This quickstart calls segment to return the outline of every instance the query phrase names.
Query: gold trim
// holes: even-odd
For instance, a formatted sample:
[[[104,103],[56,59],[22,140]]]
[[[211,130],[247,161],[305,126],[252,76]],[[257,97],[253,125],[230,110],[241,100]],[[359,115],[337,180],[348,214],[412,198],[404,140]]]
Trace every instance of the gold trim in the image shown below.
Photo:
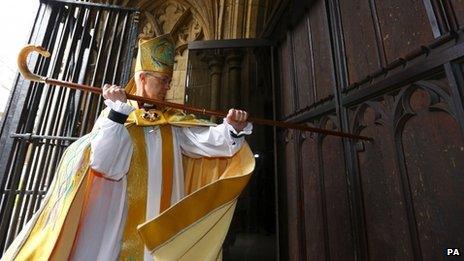
[[[136,88],[137,90],[136,86],[135,79],[136,78],[132,77],[131,78],[128,82],[124,88],[126,93],[128,94],[135,95],[136,93]]]
[[[220,179],[207,186],[204,187],[191,194],[164,212],[159,216],[138,226],[138,231],[146,246],[150,251],[154,251],[162,244],[189,226],[215,209],[237,197],[246,185],[254,168],[254,159],[251,151],[247,144],[244,144],[241,150],[233,156],[238,157],[235,161],[231,161],[234,165],[228,167],[222,176],[227,178]]]
[[[162,144],[162,187],[160,205],[160,213],[167,209],[171,204],[171,200],[173,181],[173,156],[174,158],[173,143],[172,130],[170,125],[161,125],[160,129]]]
[[[236,200],[233,200],[232,202],[224,204],[224,207],[228,208],[226,210],[216,222],[210,228],[207,232],[194,242],[192,244],[181,256],[180,259],[182,258],[197,245],[200,241],[204,239],[204,238],[216,225],[229,213],[232,208],[233,212],[235,209],[235,204]]]
[[[69,259],[72,254],[74,250],[75,244],[77,238],[80,225],[80,221],[85,210],[87,204],[94,178],[93,173],[94,171],[90,168],[88,168],[86,176],[83,180],[85,180],[85,187],[79,189],[74,197],[73,202],[73,207],[70,208],[62,228],[61,227],[59,238],[53,249],[53,250],[49,259],[52,260],[65,260]],[[90,153],[90,148],[88,148],[85,153],[84,160],[89,163]],[[82,207],[76,207],[75,204],[78,204]]]
[[[88,143],[90,136],[86,135],[71,145],[64,153],[57,168],[51,189],[47,195],[48,199],[41,210],[34,217],[30,229],[24,234],[20,234],[15,240],[2,258],[5,260],[28,260],[40,257],[41,258],[49,259],[53,254],[54,249],[62,238],[62,234],[71,233],[69,236],[75,236],[75,229],[79,219],[75,220],[77,210],[81,210],[80,203],[82,203],[82,195],[85,191],[83,183],[87,175],[89,167],[90,147]],[[63,198],[62,189],[69,189],[69,193]],[[76,162],[77,155],[80,151],[82,159]],[[69,251],[63,255],[69,255],[70,248],[66,246],[63,250]],[[20,239],[19,245],[14,242]],[[13,245],[17,249],[10,249]],[[54,217],[53,222],[50,217]]]
[[[127,175],[127,198],[128,206],[122,244],[119,259],[122,260],[143,260],[144,252],[144,246],[142,241],[137,236],[136,226],[146,221],[147,192],[147,176],[148,170],[143,127],[138,127],[133,124],[133,127],[127,128],[134,144],[132,157],[129,171]]]

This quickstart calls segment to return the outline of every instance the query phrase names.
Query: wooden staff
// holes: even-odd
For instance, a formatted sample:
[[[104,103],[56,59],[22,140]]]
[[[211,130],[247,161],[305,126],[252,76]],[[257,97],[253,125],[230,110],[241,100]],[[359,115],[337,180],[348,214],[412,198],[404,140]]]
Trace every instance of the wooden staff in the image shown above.
[[[27,66],[27,57],[32,52],[36,52],[45,57],[50,57],[50,54],[47,50],[40,46],[28,45],[20,51],[18,58],[18,64],[19,70],[25,79],[32,81],[40,82],[45,84],[62,86],[74,89],[88,91],[93,93],[102,94],[102,89],[85,85],[53,79],[37,75],[32,73]],[[373,141],[372,138],[336,131],[312,127],[302,124],[297,124],[251,117],[247,121],[257,124],[272,126],[277,126],[283,128],[297,129],[299,130],[320,133],[334,136]],[[192,113],[196,113],[211,116],[226,117],[228,113],[217,111],[212,111],[191,106],[152,99],[144,97],[128,94],[126,92],[127,99],[163,106],[179,109]]]

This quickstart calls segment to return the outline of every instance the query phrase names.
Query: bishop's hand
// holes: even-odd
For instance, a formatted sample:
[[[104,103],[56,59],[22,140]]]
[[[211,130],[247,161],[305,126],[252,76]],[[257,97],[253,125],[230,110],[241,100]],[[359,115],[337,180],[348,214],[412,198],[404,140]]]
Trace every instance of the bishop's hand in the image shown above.
[[[122,88],[119,86],[107,84],[105,84],[102,89],[103,90],[102,94],[105,99],[109,99],[115,102],[118,100],[124,103],[128,100],[127,99],[124,88]]]
[[[230,109],[228,112],[226,119],[229,124],[233,126],[237,133],[241,131],[245,128],[247,124],[248,114],[247,112],[242,110]]]

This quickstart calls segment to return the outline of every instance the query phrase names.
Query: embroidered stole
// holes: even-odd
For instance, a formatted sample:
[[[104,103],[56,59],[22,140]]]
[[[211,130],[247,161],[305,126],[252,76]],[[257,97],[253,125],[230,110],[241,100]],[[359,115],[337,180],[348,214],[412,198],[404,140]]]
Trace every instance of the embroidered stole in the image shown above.
[[[146,217],[148,182],[148,161],[146,153],[145,144],[144,131],[142,126],[131,125],[127,128],[134,144],[134,148],[131,160],[131,166],[127,175],[127,205],[128,203],[127,216],[123,236],[123,241],[120,254],[120,260],[143,260],[144,252],[144,245],[138,234],[137,226],[145,222]],[[162,145],[162,184],[160,206],[160,213],[169,208],[171,201],[173,178],[173,141],[171,124],[160,125]]]

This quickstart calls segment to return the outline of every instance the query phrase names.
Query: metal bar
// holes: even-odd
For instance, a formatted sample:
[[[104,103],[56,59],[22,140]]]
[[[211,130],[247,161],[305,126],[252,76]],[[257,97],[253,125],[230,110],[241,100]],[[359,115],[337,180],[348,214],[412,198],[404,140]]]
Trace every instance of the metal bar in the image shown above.
[[[109,19],[111,14],[112,13],[108,12],[103,26],[103,30],[100,42],[99,43],[99,48],[96,61],[93,75],[91,83],[92,86],[94,86],[97,79],[97,75],[100,63],[100,59],[102,58],[103,46],[107,35],[107,31]],[[92,93],[88,97],[87,104],[91,105],[89,107],[87,110],[88,113],[84,114],[84,118],[83,121],[86,126],[84,126],[84,129],[88,129],[87,127],[88,121],[89,123],[89,117],[90,111],[96,108],[96,104],[93,102],[94,98],[98,98],[99,97],[95,97]]]
[[[31,30],[29,34],[29,37],[27,42],[30,43],[32,42],[33,35],[35,35],[36,27],[41,25],[37,22],[42,19],[39,20],[39,16],[43,17],[45,13],[43,6],[43,4],[39,4],[38,10],[37,10],[35,19]],[[11,92],[10,96],[7,102],[7,105],[4,112],[4,116],[9,114],[9,109],[15,92],[15,88],[13,88]],[[5,127],[6,117],[2,117],[2,119],[0,119],[0,134],[4,133],[3,132]],[[13,86],[17,86],[20,76],[18,72],[14,83]],[[2,146],[0,146],[0,153],[2,150]],[[0,175],[0,181],[2,180]],[[1,152],[0,155],[1,157]]]
[[[73,141],[75,141],[80,138],[78,137],[64,137],[60,136],[44,135],[37,135],[30,133],[20,134],[16,133],[12,133],[10,136],[11,138],[24,139],[30,140],[39,139],[58,140]]]
[[[27,207],[28,199],[31,198],[23,193],[21,193],[16,195],[15,209],[14,213],[11,219],[11,222],[9,227],[10,233],[6,240],[9,242],[13,240],[15,236],[20,230],[22,226],[22,222],[26,212],[25,208]],[[31,167],[30,163],[32,158],[31,154],[33,155],[35,151],[36,147],[31,144],[28,145],[30,150],[32,145],[32,149],[31,153],[26,153],[26,161],[27,159],[26,169],[22,168],[22,173],[23,177],[20,179],[27,182],[22,182],[18,188],[20,191],[24,191],[28,186],[33,178],[34,178],[30,171]]]
[[[108,51],[104,69],[104,72],[100,86],[101,88],[106,81],[107,81],[108,71],[111,65],[111,60],[113,51],[115,44],[115,39],[117,32],[118,25],[120,16],[120,13],[118,12],[115,19],[112,31],[112,35],[109,39],[110,43],[109,44],[109,49]],[[101,103],[101,97],[100,95],[100,99],[99,106]],[[112,85],[115,82],[111,82]]]
[[[79,6],[91,8],[97,8],[107,10],[121,10],[134,11],[138,11],[138,8],[124,7],[113,5],[103,4],[87,2],[80,1],[66,0],[39,0],[43,3],[58,4],[65,4],[69,6]]]
[[[55,68],[52,68],[55,73],[53,74],[58,74],[61,79],[66,79],[68,72],[67,70],[61,71],[61,65],[61,61],[68,61],[70,50],[69,52],[68,45],[74,43],[69,43],[69,37],[74,35],[77,23],[74,19],[74,16],[76,8],[69,6],[67,18],[63,26],[63,32],[58,47],[60,51],[56,61],[60,62]],[[52,116],[48,116],[47,129],[46,133],[57,134],[57,124],[55,120],[62,106],[64,97],[63,92],[68,91],[61,88],[56,88],[58,91],[52,91],[53,98],[50,104],[49,109]],[[42,162],[43,166],[40,170],[46,169],[48,171],[39,171],[36,177],[36,184],[41,183],[52,174],[50,171],[50,165],[57,153],[57,149],[56,146],[50,148],[44,145],[42,157],[46,159]],[[40,200],[37,196],[33,196],[33,201],[32,205],[38,206],[40,204]],[[67,68],[68,64],[65,64],[65,68]],[[79,14],[82,12],[79,9]],[[34,213],[35,211],[37,208],[34,209]]]
[[[18,154],[21,156],[15,162],[14,167],[12,173],[14,173],[12,177],[13,177],[11,184],[11,188],[17,188],[20,181],[22,169],[25,160],[23,155],[27,154],[26,153],[27,145],[26,143],[20,143]],[[14,206],[15,198],[12,194],[7,198],[6,209],[9,210],[14,210],[10,212],[5,211],[2,216],[0,228],[0,231],[5,232],[3,231],[9,231],[8,227],[12,217],[14,217],[17,208]],[[2,239],[0,243],[2,248],[5,245],[10,245],[11,241],[8,236],[8,232],[6,235],[2,233]]]
[[[77,121],[72,124],[76,127],[74,131],[71,136],[82,136],[82,134],[80,135],[84,130],[83,131],[83,126],[82,117],[85,111],[87,111],[86,105],[87,97],[89,94],[85,92],[79,92],[79,94],[77,104],[77,112],[78,116],[75,117],[75,121]],[[84,83],[91,57],[90,58],[91,52],[89,48],[85,48],[84,53],[84,57],[82,63],[83,65],[80,70],[78,81],[80,83]]]
[[[74,25],[72,33],[68,39],[69,43],[67,45],[67,52],[65,62],[65,67],[63,75],[63,79],[68,79],[75,80],[79,65],[79,60],[81,37],[83,28],[82,25],[83,21],[87,13],[87,8],[78,8],[77,20],[73,20]],[[60,116],[55,127],[54,133],[61,136],[65,135],[69,135],[69,128],[73,128],[69,125],[72,120],[73,111],[75,106],[74,101],[76,91],[67,90],[63,90],[63,95],[58,96],[62,99],[58,103],[59,105],[57,109]],[[54,154],[57,154],[56,150]]]
[[[71,20],[71,16],[74,9],[63,9],[67,10],[65,22],[61,25],[60,37],[56,46],[55,44],[54,59],[52,66],[49,70],[54,77],[59,76],[60,71],[62,67],[58,63],[62,61],[65,54],[66,44],[67,39],[69,32],[69,21]],[[55,121],[56,117],[56,109],[55,111],[56,101],[53,100],[61,93],[59,88],[52,88],[52,86],[48,86],[49,90],[46,97],[45,109],[45,113],[42,121],[39,121],[39,125],[43,121],[43,125],[39,127],[40,129],[39,133],[47,134],[52,132],[52,128],[51,124]],[[60,28],[57,29],[60,30]]]
[[[13,178],[11,175],[5,175],[5,179],[2,185],[2,194],[1,192],[2,197],[0,213],[1,217],[7,209],[5,206],[7,202],[9,195],[3,192],[4,189],[8,188]],[[9,158],[8,159],[10,160],[16,157],[18,146],[19,148],[19,144],[18,142],[14,142],[12,151]],[[10,174],[14,166],[13,164],[9,164],[7,167],[6,172],[7,170],[6,174]],[[1,231],[0,237],[1,236],[3,236],[4,232],[6,233],[5,231]]]
[[[53,37],[51,41],[54,51],[54,56],[49,69],[48,74],[56,75],[56,65],[58,61],[61,57],[62,50],[61,46],[62,40],[64,36],[66,25],[61,22],[62,19],[68,15],[67,11],[68,10],[61,6],[60,9],[58,18],[55,22],[55,27],[53,30]],[[51,105],[50,101],[56,89],[44,84],[44,90],[45,94],[42,100],[42,106],[39,106],[38,119],[38,124],[37,128],[39,133],[47,133],[47,126]]]
[[[66,53],[65,64],[63,74],[63,79],[72,79],[73,73],[72,71],[75,69],[76,65],[73,61],[73,57],[75,48],[78,43],[78,37],[76,37],[80,32],[82,20],[85,12],[84,8],[77,7],[77,19],[74,19],[74,16],[71,17],[73,23],[73,27],[72,32],[68,41],[66,48]],[[57,135],[62,136],[66,133],[66,123],[69,117],[68,109],[69,101],[75,90],[63,89],[61,93],[63,94],[58,96],[60,99],[58,102],[57,112],[60,116],[58,121],[54,121],[55,125],[52,133]],[[73,12],[76,13],[76,11]]]
[[[118,12],[116,15],[115,21],[113,27],[112,34],[110,39],[110,43],[109,45],[110,47],[107,54],[107,57],[105,65],[103,77],[100,86],[100,88],[105,84],[107,80],[106,80],[111,58],[114,46],[115,41],[114,41],[117,31],[117,25],[118,27],[120,13]],[[103,100],[102,96],[99,96],[98,99],[97,108],[96,112],[97,114],[101,111],[102,103],[103,105]],[[112,85],[115,82],[111,82]]]
[[[42,149],[42,153],[39,157],[39,162],[37,170],[40,173],[36,175],[35,184],[35,189],[39,189],[39,187],[42,182],[41,181],[45,178],[43,177],[47,175],[45,171],[46,167],[49,163],[49,156],[50,144],[45,144],[40,148]],[[33,196],[31,202],[31,206],[29,215],[31,215],[35,212],[37,208],[36,206],[40,204],[38,196],[36,195],[37,196]]]
[[[88,32],[90,21],[91,10],[87,9],[85,11],[83,27],[80,36],[78,43],[78,48],[77,54],[75,57],[77,60],[72,77],[73,81],[78,81],[76,82],[82,83],[82,75],[84,69],[84,74],[87,66],[86,64],[88,59],[89,53],[85,54],[86,47],[85,46],[85,38]],[[71,121],[70,123],[71,133],[68,132],[68,135],[74,135],[74,130],[76,130],[78,118],[80,117],[80,108],[82,100],[84,93],[80,91],[76,91],[74,94],[71,105],[70,105],[74,113],[71,114]]]
[[[82,120],[82,124],[79,136],[83,136],[87,130],[88,128],[87,129],[88,122],[87,124],[91,103],[92,93],[85,93],[84,99],[85,99],[83,107],[84,107],[84,114]],[[96,40],[96,36],[98,32],[98,28],[100,24],[101,12],[102,11],[98,10],[97,13],[95,20],[94,26],[91,39],[90,38],[89,53],[89,58],[90,56],[92,51],[95,46]],[[94,70],[94,72],[98,70],[98,58]],[[89,64],[87,62],[85,70],[87,72]],[[93,78],[92,82],[95,79]],[[95,77],[95,73],[94,73],[94,77]]]
[[[47,151],[45,147],[41,146],[41,141],[35,141],[35,146],[39,147],[36,153],[32,154],[34,159],[32,168],[31,172],[33,177],[34,177],[32,183],[33,185],[38,183],[38,180],[40,180],[43,174],[41,166],[43,163],[43,158]],[[57,41],[57,37],[60,31],[61,19],[67,14],[63,6],[59,6],[61,7],[55,9],[60,10],[58,17],[54,24],[53,32],[53,36],[51,41],[51,45],[60,48],[56,45]],[[30,196],[28,201],[27,210],[24,214],[25,215],[22,221],[25,222],[31,218],[34,212],[31,206],[34,204],[36,196]],[[45,97],[45,103],[42,104],[42,111],[38,117],[40,118],[44,117],[43,109],[47,114],[47,108],[49,104],[47,99],[51,96],[52,88],[48,88]],[[59,57],[56,57],[48,71],[55,71],[56,65]],[[64,30],[61,26],[61,36],[58,42],[62,42]],[[42,119],[37,122],[42,122]],[[29,162],[29,167],[31,164]]]
[[[20,180],[21,175],[20,175],[25,158],[24,158],[26,151],[26,144],[16,144],[13,154],[10,154],[9,164],[11,169],[7,172],[7,176],[13,177],[1,186],[2,188],[6,188],[10,182],[10,187],[17,187]],[[6,240],[9,232],[8,225],[9,222],[14,210],[14,197],[11,195],[7,195],[3,206],[2,204],[0,227],[0,248],[3,251],[6,246],[9,245],[9,241]],[[48,45],[50,33],[47,29],[51,26],[50,21],[57,12],[48,7],[48,23],[44,29],[44,45]],[[27,122],[27,120],[31,121],[31,116],[34,112],[28,114],[26,118],[27,119],[25,125],[23,120],[26,116],[24,110],[18,122],[18,129],[24,129],[31,128],[32,124]],[[49,61],[42,59],[40,56],[36,65],[36,71],[43,71],[48,67]],[[30,95],[33,91],[33,89],[29,89],[28,94],[25,100],[24,104],[28,104],[28,100],[32,97]],[[10,162],[15,162],[14,166]],[[38,84],[32,84],[36,86]],[[33,102],[35,105],[37,102]]]
[[[42,146],[41,146],[40,142],[36,142],[36,146],[40,146],[39,150],[37,150],[33,157],[34,160],[32,165],[32,171],[31,171],[35,178],[36,177],[37,177],[37,171],[40,171],[40,169],[38,169],[39,163],[40,165],[41,159],[40,154],[42,150]],[[26,223],[31,218],[34,212],[32,209],[31,205],[33,204],[33,197],[31,197],[29,202],[28,207],[24,220]],[[33,179],[35,180],[38,178]]]
[[[67,23],[68,29],[70,33],[66,34],[66,39],[62,44],[64,49],[63,50],[64,69],[60,74],[62,79],[67,79],[72,76],[71,65],[73,51],[77,43],[77,36],[79,33],[80,24],[83,18],[84,12],[84,8],[80,7],[69,7],[70,10]],[[51,121],[50,127],[52,135],[57,135],[62,136],[65,131],[65,123],[68,117],[67,111],[65,105],[67,105],[71,95],[71,90],[67,90],[60,87],[52,104],[53,112],[51,120],[58,116],[54,115],[60,115],[58,121]],[[40,176],[37,177],[41,187],[43,187],[45,181],[51,179],[54,173],[54,167],[61,154],[62,148],[59,146],[53,146],[51,149],[47,150],[46,157],[46,172],[40,172]],[[34,195],[35,209],[37,209],[40,204],[40,198]],[[77,18],[73,17],[76,15]]]
[[[87,113],[87,119],[92,114],[90,108],[94,104],[83,92],[46,85],[44,89],[43,83],[27,83],[31,87],[22,89],[23,102],[21,113],[17,113],[16,123],[8,123],[16,127],[4,134],[5,128],[2,120],[2,137],[10,143],[11,152],[3,152],[2,162],[9,163],[2,166],[5,176],[1,176],[2,183],[0,198],[0,250],[4,251],[14,237],[39,206],[53,177],[59,158],[67,145],[79,138],[72,136],[79,132],[78,126],[80,117],[78,113],[82,110]],[[101,39],[96,67],[91,78],[93,82],[99,81],[98,73],[99,62],[107,56],[103,81],[105,81],[109,68],[115,68],[111,78],[114,84],[122,74],[125,78],[130,71],[136,28],[133,24],[129,27],[128,21],[137,20],[130,13],[138,9],[113,7],[96,4],[84,4],[79,2],[42,0],[40,13],[44,18],[42,22],[36,18],[36,25],[46,24],[46,28],[34,28],[33,34],[50,50],[55,48],[53,60],[33,57],[30,61],[36,62],[35,72],[66,80],[84,82],[90,67],[89,57],[97,41]],[[106,17],[106,24],[102,23],[102,13],[117,10],[116,17],[112,33],[106,30],[109,20],[115,17],[110,14]],[[102,49],[107,37],[112,37],[110,52]],[[127,57],[127,64],[123,65],[118,63],[122,56]],[[127,33],[131,39],[131,43],[125,43]],[[126,15],[122,25],[119,15]],[[91,15],[93,10],[97,10],[96,17]],[[113,49],[117,51],[117,55],[112,57]],[[103,26],[101,33],[97,30]],[[92,36],[88,34],[93,30]],[[82,126],[81,131],[86,129]]]
[[[21,213],[22,219],[20,221],[21,223],[25,222],[24,217],[25,216],[27,211],[24,210],[24,207],[28,206],[27,202],[28,199],[26,199],[26,201],[21,206]],[[29,159],[28,167],[26,171],[28,173],[30,173],[30,170],[31,164]],[[34,172],[32,172],[31,178],[32,176],[34,180],[36,180],[36,176]],[[20,228],[21,226],[21,224],[18,224],[18,227],[15,228]],[[15,218],[11,219],[14,221],[17,219]],[[41,87],[40,89],[42,89]],[[25,205],[26,203],[27,205]],[[13,227],[14,229],[14,226]]]
[[[122,79],[120,83],[122,84],[126,84],[129,80],[131,71],[132,59],[137,42],[138,36],[138,34],[139,12],[134,12],[131,17],[132,21],[130,29],[129,40],[128,45],[128,49],[125,61],[126,61],[126,67],[123,72],[122,75]]]
[[[58,14],[55,19],[60,19],[57,17],[60,17],[60,9],[52,8],[54,7],[48,7],[54,10],[57,10]],[[52,30],[49,29],[51,28],[46,29],[52,32],[51,33],[51,35],[50,39],[53,39],[54,37],[54,28],[52,28]],[[53,40],[49,40],[49,48],[51,48],[54,46],[50,43],[53,43]],[[31,108],[32,105],[31,100],[27,105],[26,107]],[[40,92],[43,93],[43,88],[39,88],[41,89]],[[39,111],[36,112],[40,115]],[[38,86],[34,86],[35,89]],[[39,104],[40,106],[40,101]]]
[[[4,212],[8,210],[5,206],[5,205],[9,196],[8,194],[4,192],[7,187],[8,189],[8,184],[10,184],[12,179],[11,175],[7,175],[12,172],[11,171],[13,164],[9,164],[8,166],[5,166],[6,170],[5,173],[4,180],[2,180],[2,185],[0,193],[1,197],[0,206],[0,216],[3,216]],[[12,159],[15,153],[19,143],[15,142],[14,141],[13,146],[13,147],[8,159]],[[0,237],[2,237],[4,233],[4,231],[0,230]],[[1,224],[1,219],[0,222]]]
[[[126,32],[126,27],[128,19],[129,14],[127,13],[125,14],[124,15],[124,19],[123,26],[120,37],[119,46],[115,62],[115,68],[113,71],[112,83],[115,83],[117,75],[120,75],[119,69],[121,53],[123,48],[124,37]]]
[[[26,99],[26,108],[29,108],[29,111],[25,111],[23,117],[26,117],[26,120],[21,122],[23,123],[19,126],[21,127],[16,131],[25,132],[32,130],[34,123],[32,119],[37,116],[37,109],[40,103],[41,99],[40,100],[43,89],[42,84],[36,84],[32,86],[32,87]],[[53,36],[53,32],[55,25],[50,23],[48,20],[48,24],[46,32],[44,36],[44,42],[43,44],[50,48],[53,46],[53,42],[50,37]],[[43,62],[46,66],[46,68],[40,70],[48,70],[50,67],[50,61],[44,60]],[[55,13],[60,11],[54,8],[51,8],[53,14],[57,14]]]
[[[5,243],[9,244],[10,239],[12,232],[16,225],[16,219],[14,218],[10,221],[12,221],[8,227],[8,231],[2,230],[2,237],[6,236]],[[21,194],[17,199],[15,206],[13,209],[9,209],[11,210],[10,215],[14,216],[15,218],[18,214],[18,210],[19,212],[22,208],[21,202],[23,198]],[[28,104],[32,102],[31,96],[34,97],[34,94],[36,90],[32,89],[31,88],[26,99],[26,103]],[[39,60],[40,66],[44,64],[48,64],[48,62],[47,61],[43,62],[43,60]],[[52,13],[50,16],[49,21],[53,19],[53,15],[55,11],[52,11]],[[15,157],[13,158],[16,158],[16,156],[22,157],[21,153],[15,153]],[[8,196],[8,201],[13,198],[13,194]],[[16,183],[14,179],[11,181],[13,182],[12,187],[13,187],[17,186],[13,183]],[[22,169],[22,167],[19,163],[17,167]],[[3,224],[6,224],[7,220],[4,220]],[[2,216],[4,216],[5,212],[3,212]],[[48,37],[44,38],[48,40]],[[28,175],[27,171],[25,174]],[[20,160],[24,160],[24,157],[23,159]],[[28,179],[27,177],[24,178]],[[45,33],[48,34],[48,32]],[[8,204],[7,207],[8,209]],[[4,207],[3,205],[2,208]]]
[[[46,193],[46,191],[43,191],[35,192],[31,190],[23,190],[25,191],[18,190],[14,190],[14,191],[10,189],[8,189],[4,191],[11,193],[12,194],[21,194],[19,193],[26,194],[33,194],[37,193],[41,195],[45,195]]]
[[[36,109],[37,107],[37,101],[40,105],[40,101],[38,101],[37,100],[43,92],[43,88],[38,89],[37,86],[39,85],[34,85],[33,91],[28,93],[26,108],[34,108],[31,112],[36,113],[35,107]],[[45,37],[44,38],[47,43],[52,46],[54,46],[49,43],[52,43],[54,34],[53,32],[54,32],[56,24],[54,24],[50,23],[50,22],[51,17],[48,22],[47,29],[45,33]],[[56,20],[57,19],[58,19],[60,12],[61,9],[59,7],[58,9],[53,6],[51,6],[52,14],[54,14]],[[49,64],[49,61],[47,61],[47,64]],[[48,65],[47,68],[49,68]]]

